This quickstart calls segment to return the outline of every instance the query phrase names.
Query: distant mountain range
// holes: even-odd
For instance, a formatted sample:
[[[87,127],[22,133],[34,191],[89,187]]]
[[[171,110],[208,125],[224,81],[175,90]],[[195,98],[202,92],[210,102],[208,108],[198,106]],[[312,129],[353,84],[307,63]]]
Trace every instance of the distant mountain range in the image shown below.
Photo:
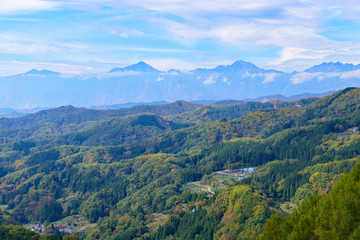
[[[348,72],[353,71],[360,70],[360,63],[359,65],[347,64],[349,63],[345,64],[339,62],[333,63],[334,62],[331,62],[327,63],[323,63],[319,65],[317,65],[305,70],[305,72],[313,73],[324,72]]]
[[[243,61],[237,61],[231,65],[225,66],[221,65],[213,69],[199,68],[185,73],[178,70],[160,71],[143,62],[122,68],[114,68],[105,73],[71,75],[45,70],[38,70],[34,69],[26,73],[0,78],[0,108],[26,109],[62,106],[71,104],[76,106],[87,107],[94,106],[99,109],[110,109],[117,104],[119,109],[123,104],[132,102],[136,104],[138,102],[146,103],[157,102],[173,102],[180,99],[195,102],[200,102],[208,98],[214,102],[226,99],[233,99],[237,101],[244,99],[253,99],[276,94],[275,97],[287,100],[278,96],[287,96],[303,94],[304,92],[321,93],[339,90],[348,87],[360,87],[360,65],[337,63],[325,63],[309,68],[302,72],[287,73],[271,69],[266,70],[258,67],[251,63]],[[267,101],[263,97],[257,101]]]
[[[314,97],[318,98],[330,95],[335,92],[331,91],[330,92],[320,93],[306,93],[297,95],[293,95],[288,97],[278,94],[260,97],[252,99],[234,100],[219,100],[221,101],[213,100],[200,100],[188,102],[182,101],[177,101],[172,103],[164,101],[148,102],[150,103],[141,102],[133,103],[135,102],[130,102],[122,104],[107,105],[99,106],[91,106],[86,109],[95,110],[122,110],[120,113],[121,117],[124,113],[129,114],[136,114],[146,112],[156,112],[156,106],[159,106],[160,109],[166,106],[176,106],[180,103],[184,103],[185,105],[197,107],[201,106],[214,105],[229,105],[241,103],[252,102],[268,102],[274,100],[281,100],[286,101],[293,100],[297,100]],[[43,110],[47,110],[48,108],[19,109],[6,108],[0,108],[0,118],[16,118],[25,116],[29,114],[39,112]],[[69,109],[69,106],[64,107]]]

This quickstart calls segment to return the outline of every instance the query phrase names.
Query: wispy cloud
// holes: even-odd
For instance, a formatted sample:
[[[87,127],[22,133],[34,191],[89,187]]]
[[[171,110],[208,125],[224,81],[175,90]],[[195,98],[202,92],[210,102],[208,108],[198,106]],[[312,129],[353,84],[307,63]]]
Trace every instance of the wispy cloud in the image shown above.
[[[246,15],[251,14],[255,12],[263,11],[268,9],[272,9],[286,5],[296,2],[292,0],[288,1],[286,0],[272,1],[256,0],[251,1],[243,0],[215,0],[211,1],[201,0],[196,1],[188,0],[176,0],[172,1],[160,0],[133,0],[130,4],[147,9],[150,9],[155,11],[173,13],[173,14],[191,18],[195,15],[200,16],[213,13],[237,14],[241,13]]]
[[[203,83],[206,85],[208,85],[216,83],[217,79],[218,79],[218,75],[214,74],[211,74],[211,75],[207,77]]]
[[[319,81],[321,81],[325,79],[325,78],[338,77],[342,75],[342,73],[337,72],[325,73],[317,72],[319,73],[315,73],[299,72],[301,73],[297,73],[289,80],[294,84],[300,84],[311,80],[316,79]]]
[[[140,72],[132,71],[126,71],[124,72],[109,72],[97,74],[90,74],[90,76],[96,75],[95,76],[99,79],[106,79],[116,77],[130,76],[142,74]],[[84,76],[87,76],[85,73]]]
[[[144,33],[138,30],[129,28],[113,26],[112,27],[108,26],[104,29],[105,32],[118,36],[125,38],[127,38],[132,36],[136,37],[140,37],[145,35]]]
[[[286,71],[291,71],[295,70],[300,71],[317,64],[324,62],[351,62],[355,64],[360,63],[360,43],[354,42],[333,42],[332,44],[324,46],[315,44],[311,47],[307,48],[284,48],[281,52],[279,58],[272,61],[266,66],[268,67],[275,68],[279,70]]]
[[[330,2],[332,3],[329,7],[329,1],[324,0],[320,0],[320,1],[323,5],[328,6],[328,10],[332,10],[333,14],[340,17],[344,19],[359,20],[360,20],[360,6],[358,1],[356,0],[334,0]]]
[[[357,0],[280,0],[276,1],[260,0],[196,0],[130,0],[79,0],[75,1],[69,0],[0,0],[0,25],[3,29],[0,39],[0,54],[24,55],[28,58],[39,59],[48,54],[60,62],[74,63],[74,61],[86,63],[92,61],[120,62],[125,64],[141,60],[146,61],[161,69],[177,68],[188,69],[209,65],[210,61],[214,62],[213,66],[225,64],[238,59],[253,60],[261,66],[274,68],[287,71],[298,70],[326,61],[360,62],[360,40],[353,36],[360,25],[360,6]],[[355,24],[348,34],[351,41],[345,42],[331,38],[324,33],[329,29],[342,30],[343,19]],[[274,49],[261,58],[247,49]],[[49,16],[41,14],[37,15],[38,11],[53,11]],[[63,26],[73,22],[71,30]],[[41,29],[52,29],[51,34]],[[265,82],[272,81],[271,76]],[[21,26],[18,22],[25,22]],[[17,34],[17,38],[10,37]]]
[[[95,69],[89,68],[89,66],[83,65],[79,65],[63,63],[49,62],[35,62],[15,61],[0,61],[0,76],[7,76],[14,75],[20,73],[24,73],[32,69],[40,69],[38,70],[46,69],[57,72],[69,74],[79,74],[83,72],[89,72],[90,70],[94,72],[100,72],[106,70],[101,68]]]
[[[12,43],[0,43],[0,53],[5,54],[19,54],[23,55],[32,54],[40,54],[50,52],[60,52],[60,50],[58,47],[46,45],[44,44],[32,44]]]
[[[353,71],[347,72],[342,74],[340,78],[342,79],[355,78],[360,78],[360,70],[355,70],[357,71]]]
[[[276,77],[279,75],[276,73],[268,73],[264,74],[264,79],[262,83],[265,84],[270,83],[276,80]]]
[[[59,4],[55,2],[48,1],[42,0],[25,0],[27,1],[19,0],[0,0],[0,14],[10,14],[23,13],[39,11],[50,10],[54,9],[59,6]]]
[[[41,21],[40,19],[32,18],[26,18],[10,17],[0,17],[0,21],[8,21],[23,22],[36,22]]]
[[[114,46],[107,49],[114,50],[130,51],[147,52],[166,53],[186,53],[195,52],[191,50],[177,49],[158,48],[154,48],[148,47],[150,48],[142,47],[124,46]]]
[[[5,54],[17,54],[22,55],[37,54],[54,53],[73,52],[78,52],[86,49],[88,47],[85,45],[80,44],[64,43],[50,44],[40,43],[18,43],[4,42],[0,42],[0,53]]]
[[[185,61],[180,59],[174,58],[147,58],[149,59],[144,59],[144,61],[157,69],[161,70],[176,69],[185,70],[193,69],[199,66],[198,63],[194,63],[189,61]]]

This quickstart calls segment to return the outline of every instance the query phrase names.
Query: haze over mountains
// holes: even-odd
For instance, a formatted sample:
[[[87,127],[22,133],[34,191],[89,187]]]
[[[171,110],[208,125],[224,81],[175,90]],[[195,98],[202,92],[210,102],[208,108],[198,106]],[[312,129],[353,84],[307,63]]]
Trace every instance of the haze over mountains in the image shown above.
[[[287,73],[271,69],[269,70],[262,69],[249,62],[237,61],[231,65],[225,66],[221,65],[212,69],[197,69],[187,72],[182,72],[178,70],[160,71],[143,62],[122,68],[115,68],[106,73],[69,75],[47,70],[38,70],[34,69],[26,73],[0,78],[0,88],[4,91],[0,92],[0,108],[6,108],[26,109],[38,107],[54,107],[68,104],[85,107],[109,105],[133,102],[146,102],[163,101],[172,102],[180,99],[188,101],[206,100],[243,99],[250,99],[269,95],[280,94],[286,96],[301,94],[305,92],[316,93],[360,86],[360,65],[337,63],[325,63],[309,68],[302,72]]]

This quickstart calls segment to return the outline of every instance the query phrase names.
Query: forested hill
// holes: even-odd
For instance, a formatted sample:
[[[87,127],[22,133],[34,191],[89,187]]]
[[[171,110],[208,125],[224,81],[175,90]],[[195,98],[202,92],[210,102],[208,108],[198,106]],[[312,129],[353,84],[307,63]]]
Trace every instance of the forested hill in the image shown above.
[[[360,166],[358,163],[349,174],[342,176],[341,180],[337,182],[333,190],[327,195],[315,195],[307,199],[290,215],[284,218],[279,214],[275,214],[269,219],[265,225],[265,229],[259,239],[263,240],[284,239],[348,239],[353,240],[360,239],[360,221],[359,219],[360,209],[359,205],[360,195],[359,187],[360,183]]]
[[[205,105],[191,111],[185,112],[181,114],[171,115],[167,117],[168,119],[179,122],[189,122],[199,124],[199,123],[210,122],[222,119],[232,120],[243,116],[250,112],[263,109],[276,109],[294,107],[303,107],[313,102],[319,98],[312,97],[310,98],[290,101],[274,100],[266,102],[250,102],[238,103],[222,105]]]
[[[70,225],[77,236],[88,239],[256,239],[263,231],[266,220],[276,214],[266,226],[263,237],[276,235],[268,229],[280,229],[278,234],[301,236],[294,233],[301,230],[294,227],[287,229],[286,226],[304,218],[301,231],[307,231],[306,219],[314,213],[323,214],[312,209],[325,207],[328,200],[317,200],[328,197],[313,197],[309,200],[303,200],[318,193],[338,200],[342,198],[336,184],[343,174],[350,171],[360,158],[360,89],[349,88],[317,100],[313,99],[286,102],[250,103],[220,106],[193,106],[175,111],[169,109],[151,113],[101,118],[88,117],[75,120],[70,113],[89,110],[64,107],[71,109],[69,115],[65,112],[59,116],[67,126],[63,132],[45,131],[42,123],[35,127],[35,121],[46,121],[39,118],[21,131],[13,125],[2,124],[4,144],[0,144],[0,195],[3,224],[21,224],[27,227],[38,222],[47,226],[47,233],[60,234],[61,226]],[[342,223],[343,229],[351,225],[349,220]],[[328,226],[314,225],[313,229],[328,228]],[[355,202],[358,195],[353,195]]]
[[[42,124],[51,123],[62,126],[62,125],[79,124],[88,121],[94,121],[112,117],[118,117],[143,113],[151,113],[162,116],[177,114],[193,110],[200,106],[200,105],[182,101],[178,101],[173,103],[162,105],[146,105],[136,106],[129,108],[125,108],[117,110],[95,110],[83,108],[76,108],[70,105],[52,109],[45,110],[22,117],[9,119],[10,118],[0,118],[0,129],[10,129],[22,127],[31,127]]]
[[[144,135],[142,130],[134,132],[133,127],[139,125],[144,126],[149,126],[153,125],[149,117],[143,116],[150,113],[155,115],[157,119],[162,118],[161,122],[167,121],[172,130],[197,124],[198,123],[214,121],[220,119],[234,119],[245,115],[246,113],[260,109],[271,109],[295,106],[302,107],[316,100],[316,98],[311,98],[294,101],[274,101],[262,103],[252,103],[254,102],[232,104],[220,106],[216,105],[202,105],[179,101],[170,104],[149,106],[136,106],[128,109],[112,110],[93,110],[68,106],[45,110],[19,118],[8,119],[4,118],[0,119],[0,138],[3,143],[10,143],[18,141],[36,142],[36,146],[42,145],[53,146],[61,144],[90,145],[115,145],[125,143],[123,140],[118,141],[114,134],[129,125],[131,118],[143,118],[142,123],[132,122],[122,135],[133,134],[137,136],[135,139],[140,140],[161,133],[162,131]],[[107,135],[102,131],[111,132],[106,138],[114,137],[113,139],[103,141],[99,134]],[[96,138],[99,137],[97,141],[87,141],[88,138]],[[169,128],[163,126],[161,129],[169,130]],[[149,119],[149,123],[144,122],[145,118]]]

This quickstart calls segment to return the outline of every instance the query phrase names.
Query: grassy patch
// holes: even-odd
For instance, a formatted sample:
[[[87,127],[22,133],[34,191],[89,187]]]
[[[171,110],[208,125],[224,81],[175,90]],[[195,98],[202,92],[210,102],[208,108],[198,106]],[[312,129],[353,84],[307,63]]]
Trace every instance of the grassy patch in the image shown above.
[[[159,226],[160,226],[164,225],[168,217],[168,214],[156,213],[154,213],[149,216],[149,223],[147,225],[148,229],[149,227],[149,232],[151,232],[157,230]]]
[[[96,226],[96,224],[90,224],[90,222],[85,218],[79,215],[72,215],[74,216],[69,216],[52,223],[56,227],[57,225],[70,226],[72,227],[74,232],[80,232],[83,230],[87,232]]]

